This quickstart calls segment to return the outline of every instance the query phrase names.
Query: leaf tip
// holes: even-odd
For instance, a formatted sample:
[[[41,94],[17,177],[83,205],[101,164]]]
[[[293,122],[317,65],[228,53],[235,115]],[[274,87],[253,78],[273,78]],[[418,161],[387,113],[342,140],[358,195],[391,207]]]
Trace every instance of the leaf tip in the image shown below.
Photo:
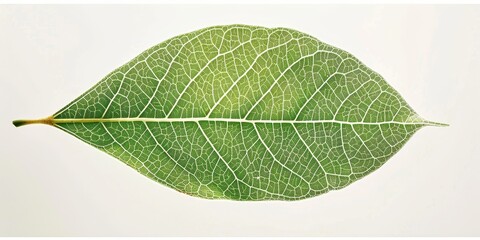
[[[425,121],[426,125],[429,126],[442,127],[446,127],[450,126],[449,124],[437,122],[429,121]]]

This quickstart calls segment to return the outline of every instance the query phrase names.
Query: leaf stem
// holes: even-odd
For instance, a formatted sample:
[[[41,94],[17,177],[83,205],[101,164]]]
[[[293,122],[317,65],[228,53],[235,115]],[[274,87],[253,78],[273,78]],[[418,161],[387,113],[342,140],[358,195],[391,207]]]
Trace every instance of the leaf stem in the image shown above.
[[[15,120],[12,122],[14,126],[18,127],[31,124],[39,124],[54,125],[53,118],[54,117],[50,116],[45,118],[40,119],[22,120]]]

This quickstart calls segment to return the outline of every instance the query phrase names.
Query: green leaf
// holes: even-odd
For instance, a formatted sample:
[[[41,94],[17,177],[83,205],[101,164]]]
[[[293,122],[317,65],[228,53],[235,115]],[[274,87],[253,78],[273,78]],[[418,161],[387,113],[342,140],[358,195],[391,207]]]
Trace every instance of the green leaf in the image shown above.
[[[304,199],[344,187],[377,169],[396,153],[417,130],[428,125],[444,125],[422,119],[384,79],[347,52],[324,43],[308,35],[291,29],[232,25],[206,28],[172,38],[149,49],[108,75],[92,88],[52,116],[45,119],[13,121],[16,126],[32,123],[43,123],[52,125],[117,158],[149,178],[189,195],[212,199],[253,200],[293,200]]]

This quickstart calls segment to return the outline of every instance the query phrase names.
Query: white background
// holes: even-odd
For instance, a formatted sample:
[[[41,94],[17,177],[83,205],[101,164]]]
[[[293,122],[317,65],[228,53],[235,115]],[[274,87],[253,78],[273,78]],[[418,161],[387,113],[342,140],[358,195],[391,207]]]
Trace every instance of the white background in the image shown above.
[[[288,236],[296,235],[305,236],[423,236],[480,235],[480,133],[479,128],[480,6],[376,5],[296,5],[224,5],[84,6],[5,6],[0,7],[0,235],[5,236]],[[214,201],[190,197],[153,182],[115,159],[61,131],[47,126],[14,127],[10,122],[15,119],[45,117],[55,112],[92,86],[108,73],[151,46],[176,35],[209,26],[237,23],[297,29],[350,52],[384,77],[420,115],[430,120],[449,123],[451,127],[441,128],[429,127],[418,131],[405,146],[380,169],[344,189],[299,202],[254,202]]]

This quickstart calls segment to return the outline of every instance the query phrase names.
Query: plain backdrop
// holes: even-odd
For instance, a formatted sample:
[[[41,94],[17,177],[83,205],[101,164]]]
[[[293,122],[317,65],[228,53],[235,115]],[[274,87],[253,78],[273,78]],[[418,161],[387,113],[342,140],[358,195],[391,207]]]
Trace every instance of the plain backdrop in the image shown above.
[[[480,6],[378,5],[209,5],[48,5],[28,6],[2,5],[0,12],[0,236],[306,236],[480,236],[480,129],[479,125],[480,81]],[[234,23],[294,28],[350,52],[386,79],[420,115],[430,120],[449,123],[449,127],[428,127],[417,132],[407,144],[380,169],[344,189],[302,201],[292,202],[242,202],[198,199],[176,192],[143,176],[114,158],[55,128],[38,125],[16,128],[10,122],[15,119],[45,117],[55,112],[92,86],[108,73],[146,49],[173,36],[208,26]]]

